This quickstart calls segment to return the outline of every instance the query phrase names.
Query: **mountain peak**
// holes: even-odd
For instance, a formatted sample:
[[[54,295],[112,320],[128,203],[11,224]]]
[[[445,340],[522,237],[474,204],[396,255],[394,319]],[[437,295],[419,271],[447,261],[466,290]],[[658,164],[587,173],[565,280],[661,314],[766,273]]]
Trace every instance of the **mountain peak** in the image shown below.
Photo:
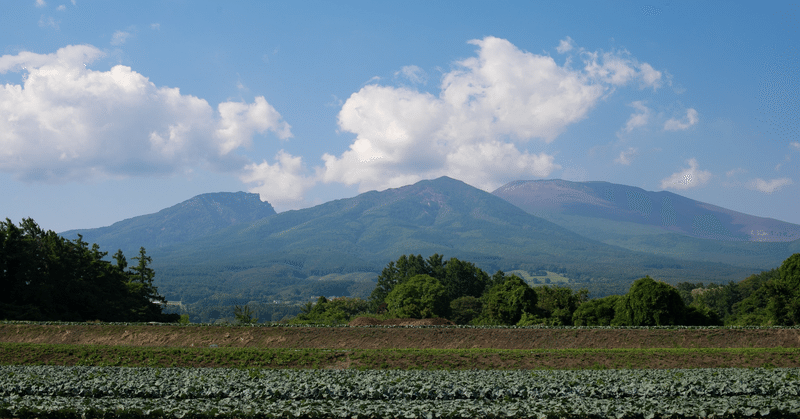
[[[221,230],[235,224],[251,222],[277,214],[274,209],[268,202],[262,202],[258,194],[242,192],[219,192],[201,194],[173,206],[161,210],[156,213],[134,217],[120,221],[109,226],[96,229],[74,230],[61,233],[64,237],[71,239],[82,233],[86,241],[99,244],[102,248],[109,244],[120,247],[126,252],[135,251],[141,246],[153,248],[180,243]]]

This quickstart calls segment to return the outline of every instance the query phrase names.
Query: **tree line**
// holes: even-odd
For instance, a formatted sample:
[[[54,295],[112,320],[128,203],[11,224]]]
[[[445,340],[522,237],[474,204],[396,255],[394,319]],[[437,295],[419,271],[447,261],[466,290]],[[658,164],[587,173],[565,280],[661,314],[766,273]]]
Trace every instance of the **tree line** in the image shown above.
[[[359,315],[405,318],[444,317],[458,324],[487,325],[517,325],[636,326],[659,325],[800,325],[800,256],[799,252],[786,259],[780,267],[726,285],[683,282],[673,286],[646,276],[634,282],[626,294],[590,299],[588,291],[556,286],[530,286],[521,278],[498,271],[491,276],[470,262],[435,254],[426,259],[419,255],[404,255],[383,269],[369,298],[319,298],[316,304],[307,303],[292,322],[342,324]],[[142,246],[131,267],[120,249],[108,260],[97,244],[88,245],[79,234],[77,240],[68,240],[51,231],[44,231],[29,217],[17,226],[7,218],[0,226],[0,319],[85,321],[90,320],[136,322],[147,321],[173,322],[180,320],[180,314],[163,314],[164,299],[153,284],[152,261]],[[234,317],[238,322],[253,323],[266,313],[245,305],[234,307]]]
[[[135,322],[153,321],[166,322],[179,321],[179,314],[162,314],[162,305],[166,302],[153,284],[155,273],[150,266],[152,261],[142,246],[137,256],[131,259],[137,263],[130,266],[123,252],[119,250],[112,256],[113,262],[104,259],[108,253],[101,251],[97,244],[90,245],[79,235],[76,240],[68,240],[49,230],[44,232],[32,219],[26,218],[18,226],[8,219],[0,222],[0,286],[3,291],[0,295],[0,319],[15,320],[35,320]]]
[[[488,325],[561,325],[594,326],[741,325],[766,326],[800,324],[800,254],[795,254],[784,261],[779,268],[750,277],[740,282],[725,285],[682,282],[673,286],[646,276],[635,281],[626,294],[590,299],[586,289],[575,291],[567,287],[551,286],[530,287],[522,278],[497,271],[492,277],[471,263],[435,254],[426,259],[419,255],[404,255],[388,264],[381,273],[368,301],[355,298],[319,299],[316,304],[309,303],[294,321],[300,323],[344,323],[359,315],[407,318],[445,317],[457,324]]]

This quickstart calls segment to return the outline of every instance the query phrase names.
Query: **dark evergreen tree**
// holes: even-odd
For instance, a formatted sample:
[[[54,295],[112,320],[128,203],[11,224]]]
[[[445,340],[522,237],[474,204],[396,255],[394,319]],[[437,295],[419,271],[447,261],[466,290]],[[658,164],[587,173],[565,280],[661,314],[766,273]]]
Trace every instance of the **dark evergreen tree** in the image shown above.
[[[74,242],[61,237],[54,232],[42,230],[32,219],[24,219],[18,227],[8,219],[0,224],[0,283],[4,291],[0,296],[0,318],[34,320],[168,321],[178,316],[162,315],[160,306],[152,301],[164,301],[152,285],[153,270],[138,269],[145,274],[147,283],[140,286],[131,287],[131,272],[125,272],[124,255],[120,252],[116,253],[117,265],[103,259],[107,255],[95,243],[90,247],[80,235]],[[144,261],[144,269],[152,261],[148,257]]]
[[[435,272],[433,276],[441,281],[447,292],[448,299],[451,301],[464,296],[480,297],[486,288],[486,286],[489,282],[489,276],[483,271],[470,262],[461,261],[456,258],[451,258],[446,263],[444,267],[444,271],[441,273]],[[436,276],[437,273],[441,275],[444,277]]]

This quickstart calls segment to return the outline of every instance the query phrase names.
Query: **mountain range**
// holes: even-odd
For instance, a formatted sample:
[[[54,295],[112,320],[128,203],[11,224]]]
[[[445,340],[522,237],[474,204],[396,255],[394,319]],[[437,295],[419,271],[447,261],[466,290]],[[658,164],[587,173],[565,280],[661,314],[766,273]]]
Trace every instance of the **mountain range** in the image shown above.
[[[530,185],[514,181],[491,194],[454,179],[444,177],[398,188],[364,193],[352,198],[336,200],[309,208],[276,213],[268,203],[262,203],[256,194],[238,193],[204,194],[154,214],[137,217],[98,229],[76,230],[60,233],[71,240],[81,234],[87,242],[98,244],[111,254],[119,248],[129,255],[143,245],[152,258],[159,290],[169,299],[190,302],[211,298],[239,303],[270,300],[304,300],[316,295],[368,295],[380,270],[403,254],[440,254],[473,262],[491,274],[498,270],[518,273],[533,282],[558,277],[570,286],[588,288],[593,297],[626,291],[632,281],[645,275],[671,282],[728,282],[774,267],[798,249],[798,241],[754,242],[746,239],[730,220],[710,211],[722,226],[717,239],[688,234],[685,220],[703,203],[691,204],[678,195],[669,194],[674,210],[673,224],[658,226],[643,214],[663,213],[664,199],[647,207],[647,198],[630,198],[623,185],[603,184],[599,190],[561,181]],[[767,255],[731,263],[714,249],[720,243],[744,252]],[[674,250],[674,245],[704,247],[706,255],[692,258]],[[613,238],[603,237],[603,224],[636,227],[630,235],[620,229]],[[661,244],[646,246],[635,244],[650,238],[662,240]],[[592,216],[591,206],[598,207],[597,216]],[[702,228],[690,231],[705,234]],[[625,197],[616,201],[609,196]],[[672,252],[658,250],[659,246]]]
[[[800,251],[800,226],[787,222],[745,214],[691,199],[667,191],[653,192],[635,187],[604,182],[573,182],[561,180],[512,181],[492,193],[533,215],[541,217],[581,235],[608,244],[646,253],[663,255],[685,260],[720,262],[744,267],[777,266],[789,255]]]
[[[494,191],[494,195],[498,196],[532,214],[548,218],[556,214],[568,216],[578,216],[633,223],[657,227],[665,232],[674,232],[693,237],[729,241],[786,242],[800,239],[800,226],[782,221],[749,215],[687,198],[670,192],[651,192],[635,187],[604,182],[573,182],[561,180],[513,181]]]

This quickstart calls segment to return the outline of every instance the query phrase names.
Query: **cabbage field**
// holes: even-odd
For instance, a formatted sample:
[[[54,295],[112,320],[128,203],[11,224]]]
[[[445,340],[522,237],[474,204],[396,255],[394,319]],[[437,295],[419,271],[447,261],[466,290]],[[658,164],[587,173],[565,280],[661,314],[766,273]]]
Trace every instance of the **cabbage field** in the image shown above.
[[[141,368],[74,366],[0,366],[0,417],[5,418],[308,418],[687,418],[800,417],[800,370],[776,368],[655,370],[471,370],[465,371],[379,370],[307,370],[202,368]]]

